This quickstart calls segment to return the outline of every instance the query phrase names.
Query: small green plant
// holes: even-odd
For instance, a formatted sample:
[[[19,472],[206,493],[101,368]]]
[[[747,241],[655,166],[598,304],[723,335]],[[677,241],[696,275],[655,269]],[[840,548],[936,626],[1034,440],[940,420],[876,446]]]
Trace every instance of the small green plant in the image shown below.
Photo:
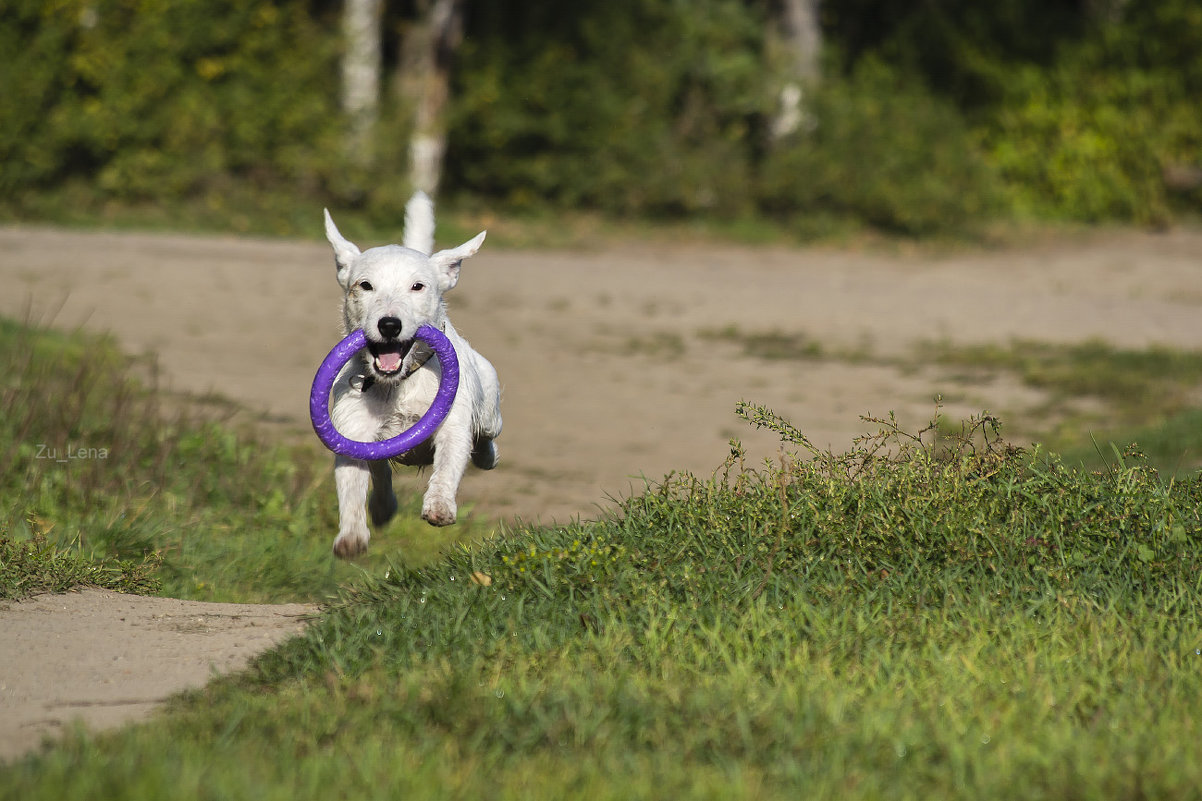
[[[142,561],[122,560],[99,561],[82,557],[76,552],[54,546],[43,536],[20,542],[0,536],[0,600],[26,598],[37,594],[63,592],[81,586],[89,586],[136,594],[152,594],[160,589],[161,583],[156,574],[160,561],[157,554],[146,555]]]

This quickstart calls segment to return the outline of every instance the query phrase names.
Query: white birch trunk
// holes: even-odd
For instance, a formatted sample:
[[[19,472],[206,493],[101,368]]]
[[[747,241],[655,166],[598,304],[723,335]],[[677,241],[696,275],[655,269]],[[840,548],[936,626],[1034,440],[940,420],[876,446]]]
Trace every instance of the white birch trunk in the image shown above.
[[[785,47],[791,62],[792,79],[780,91],[778,112],[771,125],[771,134],[775,140],[793,133],[805,124],[807,118],[804,101],[804,93],[807,88],[817,85],[820,78],[820,63],[822,36],[818,14],[820,0],[781,0],[780,26]]]
[[[402,38],[398,86],[404,103],[413,110],[413,127],[409,144],[410,180],[413,187],[435,196],[440,183],[446,144],[446,125],[445,114],[450,94],[450,59],[462,38],[462,0],[434,0],[419,5],[421,18],[409,27]]]
[[[344,0],[343,17],[344,54],[342,60],[342,99],[343,111],[349,117],[350,127],[347,148],[354,158],[364,163],[371,162],[371,135],[378,117],[381,58],[381,0]]]

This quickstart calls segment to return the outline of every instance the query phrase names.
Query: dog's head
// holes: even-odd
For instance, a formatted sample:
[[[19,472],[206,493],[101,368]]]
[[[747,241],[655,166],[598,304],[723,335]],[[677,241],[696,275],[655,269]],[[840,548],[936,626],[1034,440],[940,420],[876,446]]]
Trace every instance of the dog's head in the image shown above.
[[[390,244],[363,251],[341,236],[327,210],[325,217],[327,237],[334,250],[338,281],[344,292],[343,313],[346,332],[362,327],[369,342],[363,358],[368,375],[381,382],[397,381],[404,375],[402,369],[412,347],[416,330],[422,325],[441,326],[445,317],[443,294],[458,283],[461,262],[477,252],[485,238],[485,231],[458,247],[429,254],[410,248]]]

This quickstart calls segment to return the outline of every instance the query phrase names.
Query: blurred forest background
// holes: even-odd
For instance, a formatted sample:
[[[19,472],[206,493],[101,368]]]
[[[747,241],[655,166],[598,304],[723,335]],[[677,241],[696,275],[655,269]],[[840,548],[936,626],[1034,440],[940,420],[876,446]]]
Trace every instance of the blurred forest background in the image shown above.
[[[394,226],[413,187],[427,188],[459,208],[513,214],[582,209],[616,218],[770,220],[802,239],[847,224],[905,235],[959,235],[989,220],[1040,220],[1164,225],[1202,211],[1202,4],[1194,0],[929,0],[916,4],[882,0],[279,0],[4,0],[0,10],[0,219],[103,219],[115,209],[170,209],[182,223],[275,233],[312,232],[315,205],[357,209],[365,216]]]

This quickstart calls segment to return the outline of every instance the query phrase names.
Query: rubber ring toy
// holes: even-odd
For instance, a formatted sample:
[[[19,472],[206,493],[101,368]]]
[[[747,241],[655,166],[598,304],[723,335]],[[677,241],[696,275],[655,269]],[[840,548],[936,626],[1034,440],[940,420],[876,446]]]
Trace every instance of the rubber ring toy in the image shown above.
[[[431,406],[411,428],[389,439],[367,442],[348,439],[335,429],[329,410],[330,394],[337,376],[345,364],[368,343],[363,329],[355,329],[333,348],[320,365],[314,378],[310,395],[310,415],[314,430],[321,442],[334,453],[364,460],[379,460],[395,457],[418,446],[431,436],[448,415],[457,394],[459,382],[459,365],[454,347],[444,333],[434,327],[423,325],[418,328],[413,337],[428,344],[438,358],[441,371],[440,383]]]

